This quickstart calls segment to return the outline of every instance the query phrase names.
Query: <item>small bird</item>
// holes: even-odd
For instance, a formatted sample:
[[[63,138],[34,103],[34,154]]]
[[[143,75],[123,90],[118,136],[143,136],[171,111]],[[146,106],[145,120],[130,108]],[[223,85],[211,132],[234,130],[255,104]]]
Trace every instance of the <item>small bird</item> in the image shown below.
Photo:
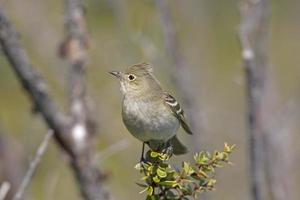
[[[176,134],[180,124],[187,134],[193,134],[185,119],[184,112],[175,98],[161,88],[160,84],[153,74],[153,70],[152,66],[146,63],[141,63],[128,67],[124,72],[118,71],[111,71],[109,73],[115,76],[119,81],[121,91],[123,95],[122,106],[122,118],[125,125],[129,132],[143,143],[142,155],[141,160],[143,160],[145,142],[152,150],[159,151],[168,149],[171,149],[171,154],[179,155],[187,152],[187,148],[179,141]]]

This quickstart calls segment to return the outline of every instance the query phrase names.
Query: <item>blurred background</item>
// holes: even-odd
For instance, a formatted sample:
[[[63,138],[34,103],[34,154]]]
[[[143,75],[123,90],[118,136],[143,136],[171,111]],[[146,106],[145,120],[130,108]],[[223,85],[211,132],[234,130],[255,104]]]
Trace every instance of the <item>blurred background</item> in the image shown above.
[[[174,164],[178,166],[181,160],[192,160],[192,156],[196,151],[222,149],[224,142],[237,145],[232,157],[233,166],[222,169],[217,172],[217,190],[206,195],[206,198],[215,200],[250,199],[250,182],[247,125],[247,102],[245,98],[245,84],[237,32],[240,20],[238,0],[173,0],[167,2],[169,13],[176,36],[177,50],[185,66],[182,77],[189,91],[193,93],[192,104],[197,111],[198,118],[193,120],[198,132],[192,136],[185,136],[181,129],[179,135],[190,148],[190,154],[174,158]],[[184,91],[179,91],[173,76],[177,71],[166,50],[164,31],[160,10],[153,0],[85,0],[87,20],[91,41],[88,68],[88,91],[94,105],[94,111],[98,124],[96,143],[97,151],[100,155],[99,164],[109,175],[107,184],[116,199],[128,200],[143,199],[143,194],[137,193],[142,189],[134,183],[139,181],[139,174],[134,168],[140,157],[141,143],[131,136],[122,123],[121,114],[121,98],[118,82],[106,72],[114,69],[121,70],[128,66],[141,62],[150,62],[154,67],[154,71],[164,88],[170,92],[184,105]],[[265,93],[267,101],[265,105],[268,109],[267,117],[274,121],[276,128],[267,126],[272,130],[280,132],[279,143],[284,142],[286,149],[278,149],[273,154],[283,151],[289,156],[289,165],[284,169],[284,178],[288,178],[291,199],[299,199],[300,193],[296,186],[300,184],[300,137],[299,133],[300,77],[300,0],[273,0],[271,4],[269,47],[270,65],[266,72],[268,80]],[[61,109],[65,111],[66,99],[66,64],[57,55],[57,49],[63,37],[64,15],[63,1],[54,0],[1,0],[0,5],[13,22],[20,34],[22,42],[28,51],[32,63],[48,83],[51,94],[59,103]],[[13,176],[21,176],[27,168],[28,164],[47,129],[40,116],[32,114],[30,101],[17,80],[5,57],[0,54],[0,149],[7,149],[0,152],[0,171],[6,167],[19,174]],[[36,200],[43,199],[47,200],[80,199],[76,183],[58,147],[52,142],[43,159],[30,187],[28,199]],[[121,146],[120,151],[107,155],[107,149],[116,144]],[[17,170],[13,170],[3,156],[13,162]],[[272,117],[280,119],[278,124]],[[181,78],[178,71],[177,80]]]

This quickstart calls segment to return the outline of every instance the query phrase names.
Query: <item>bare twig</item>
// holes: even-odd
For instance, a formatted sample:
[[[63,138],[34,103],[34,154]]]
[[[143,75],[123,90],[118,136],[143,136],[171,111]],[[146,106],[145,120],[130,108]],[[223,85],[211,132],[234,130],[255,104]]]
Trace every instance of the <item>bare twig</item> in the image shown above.
[[[160,22],[163,33],[165,45],[165,49],[168,56],[171,62],[175,67],[172,74],[172,79],[176,87],[179,91],[183,99],[183,102],[185,106],[185,109],[188,114],[191,124],[193,131],[197,134],[193,135],[198,147],[200,139],[199,138],[202,127],[202,117],[198,107],[195,100],[196,96],[195,97],[196,92],[191,91],[190,86],[191,85],[190,78],[191,74],[189,73],[190,71],[186,66],[183,56],[180,54],[178,44],[176,33],[167,4],[167,1],[159,0],[155,1],[158,12],[160,16]]]
[[[6,196],[8,193],[11,187],[11,184],[8,182],[4,182],[1,184],[0,191],[0,200],[5,200]]]
[[[89,143],[87,141],[89,137],[88,122],[88,115],[89,117],[88,109],[86,101],[86,87],[85,76],[86,52],[88,44],[86,27],[84,19],[84,11],[80,0],[65,0],[65,40],[62,42],[61,49],[63,53],[62,56],[68,61],[69,65],[69,86],[70,114],[72,122],[72,127],[71,134],[77,147],[79,152],[83,149],[88,148],[85,146]]]
[[[85,73],[87,59],[88,37],[85,21],[85,15],[83,6],[81,0],[65,0],[65,28],[66,32],[65,39],[61,45],[62,55],[69,63],[69,92],[71,123],[71,133],[74,143],[77,156],[73,161],[73,166],[81,191],[82,196],[86,199],[92,200],[101,199],[111,199],[110,195],[106,189],[102,185],[103,177],[99,172],[91,154],[91,137],[94,131],[94,125],[93,120],[90,116],[89,108],[87,104]]]
[[[18,200],[22,199],[25,191],[32,179],[41,160],[41,159],[45,152],[47,148],[48,144],[50,140],[53,135],[53,131],[51,130],[49,130],[45,136],[43,140],[39,146],[34,157],[34,158],[30,163],[29,169],[27,171],[16,193],[13,198],[13,200]]]
[[[97,162],[102,162],[109,157],[122,151],[128,147],[130,143],[129,142],[128,140],[124,139],[122,140],[117,142],[111,145],[97,154],[95,160],[97,160]]]
[[[295,103],[289,102],[285,105],[277,113],[271,112],[270,114],[270,118],[266,124],[266,155],[266,172],[268,184],[270,188],[270,193],[271,199],[276,200],[294,199],[292,188],[291,173],[293,149],[291,134],[292,130],[292,124],[297,123],[295,121],[299,112]]]
[[[23,87],[28,93],[32,100],[34,104],[35,110],[39,111],[42,115],[50,128],[54,130],[56,139],[65,150],[71,154],[72,154],[72,150],[70,149],[70,145],[65,143],[68,141],[66,132],[67,124],[67,117],[60,112],[59,111],[57,106],[52,99],[48,94],[47,87],[46,85],[40,76],[33,68],[30,63],[26,53],[22,47],[19,42],[19,36],[12,26],[9,21],[6,17],[0,8],[0,41],[2,49],[8,60],[15,72],[19,80]]]
[[[54,130],[56,140],[65,151],[69,155],[71,159],[70,165],[72,168],[79,184],[82,196],[88,200],[111,199],[109,193],[103,186],[103,177],[96,164],[92,160],[92,145],[88,133],[93,129],[88,129],[89,118],[87,116],[86,104],[84,99],[85,97],[84,69],[86,45],[86,39],[82,34],[86,35],[84,26],[83,9],[80,0],[66,0],[66,16],[67,36],[62,49],[62,54],[71,64],[70,70],[72,81],[69,81],[75,86],[70,89],[71,108],[70,117],[61,113],[54,102],[49,96],[46,89],[46,85],[42,79],[32,67],[25,51],[19,41],[18,35],[1,9],[0,11],[0,43],[5,54],[21,83],[33,101],[37,110],[41,113],[49,127]]]
[[[264,133],[262,125],[262,95],[264,88],[265,73],[267,65],[267,54],[266,45],[268,33],[268,25],[267,21],[268,15],[268,0],[243,0],[241,8],[241,21],[239,35],[241,46],[243,63],[245,71],[247,89],[248,111],[249,141],[250,161],[251,179],[252,195],[254,200],[261,200],[265,199],[266,192],[264,191],[265,187],[264,158]]]

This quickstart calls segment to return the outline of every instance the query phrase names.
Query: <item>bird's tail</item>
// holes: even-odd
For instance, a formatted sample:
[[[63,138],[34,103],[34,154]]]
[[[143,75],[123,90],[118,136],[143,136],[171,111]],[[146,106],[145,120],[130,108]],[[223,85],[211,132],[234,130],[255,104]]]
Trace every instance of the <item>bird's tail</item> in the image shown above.
[[[173,137],[170,141],[173,148],[173,152],[175,155],[179,155],[184,154],[188,152],[187,147],[182,144],[177,137],[176,135],[175,137]]]

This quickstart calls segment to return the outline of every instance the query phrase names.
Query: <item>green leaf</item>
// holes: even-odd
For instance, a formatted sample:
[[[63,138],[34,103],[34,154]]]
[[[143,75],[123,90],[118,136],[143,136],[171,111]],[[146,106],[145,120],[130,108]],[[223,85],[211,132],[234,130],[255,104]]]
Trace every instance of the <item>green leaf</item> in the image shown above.
[[[195,155],[194,158],[196,162],[196,163],[200,164],[204,165],[202,164],[207,164],[207,161],[209,161],[209,159],[206,154],[208,153],[206,152],[200,152],[200,153]]]
[[[152,151],[151,150],[150,156],[153,158],[155,158],[159,156],[160,154],[160,153]]]
[[[188,174],[189,169],[190,167],[188,163],[187,162],[183,162],[183,169],[186,174]]]
[[[172,200],[178,199],[178,195],[173,192],[175,191],[169,190],[166,192],[166,195],[167,199]]]
[[[222,168],[223,166],[223,165],[219,163],[215,163],[214,166],[215,167]]]
[[[137,185],[144,188],[148,186],[145,184],[143,184],[136,182]]]
[[[229,143],[225,143],[224,146],[224,152],[229,153],[231,153],[236,146],[237,145],[231,145],[231,146],[227,144]]]
[[[174,180],[178,178],[179,176],[177,172],[173,170],[172,170],[168,172],[167,173],[167,177],[164,179],[169,180]]]
[[[164,178],[167,177],[167,173],[166,173],[165,169],[161,168],[158,168],[156,172],[157,174],[160,178]]]
[[[152,196],[147,195],[146,200],[152,200]]]
[[[198,173],[198,175],[204,177],[204,178],[208,178],[208,176],[203,170],[199,170]]]
[[[160,178],[158,176],[154,176],[152,179],[155,183],[159,183],[160,182]]]
[[[160,182],[159,185],[169,187],[175,187],[178,183],[175,181],[162,181],[164,182]]]
[[[159,159],[162,161],[167,161],[169,158],[170,157],[166,154],[160,154]]]
[[[150,166],[146,168],[146,172],[145,172],[149,177],[151,173],[152,175],[154,167],[155,166],[151,165]]]
[[[208,187],[212,187],[216,184],[216,180],[214,179],[210,179],[207,184]]]
[[[138,183],[136,184],[146,189],[141,192],[147,192],[147,200],[159,200],[163,199],[167,200],[192,199],[197,199],[197,194],[213,190],[217,181],[211,177],[215,177],[215,170],[225,164],[230,164],[229,157],[235,145],[230,146],[225,142],[223,151],[214,151],[212,155],[208,152],[204,151],[197,153],[194,157],[195,163],[182,162],[182,169],[172,168],[168,161],[171,156],[162,153],[149,150],[147,153],[146,162],[142,164],[138,163],[135,168],[138,169],[143,176],[143,184]]]
[[[151,196],[152,195],[154,190],[152,186],[148,186],[146,189],[149,196],[150,195]]]
[[[193,173],[195,172],[192,167],[191,167],[189,163],[185,162],[183,162],[183,170],[186,175],[189,176]]]
[[[215,155],[216,159],[221,160],[223,160],[225,157],[223,152],[215,152]]]

